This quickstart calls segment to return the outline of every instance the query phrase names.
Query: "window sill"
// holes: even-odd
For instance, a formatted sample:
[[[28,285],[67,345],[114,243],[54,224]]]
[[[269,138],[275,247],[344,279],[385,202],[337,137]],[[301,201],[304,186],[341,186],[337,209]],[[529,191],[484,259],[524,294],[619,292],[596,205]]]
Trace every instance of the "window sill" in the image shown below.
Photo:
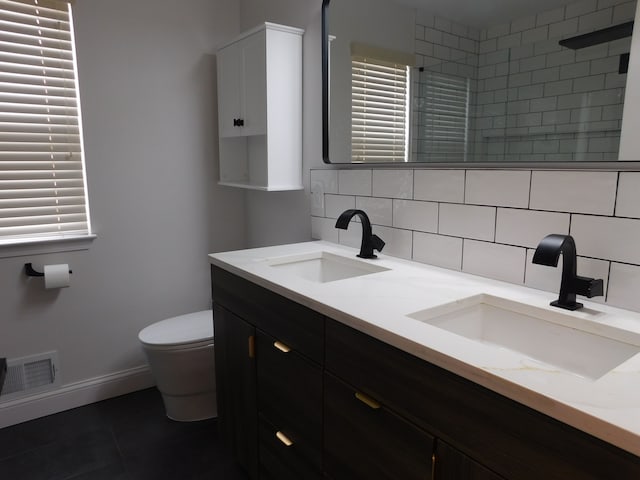
[[[95,233],[86,235],[78,235],[54,238],[41,238],[17,241],[10,243],[0,243],[0,258],[5,258],[63,252],[88,250],[91,244],[96,237]]]

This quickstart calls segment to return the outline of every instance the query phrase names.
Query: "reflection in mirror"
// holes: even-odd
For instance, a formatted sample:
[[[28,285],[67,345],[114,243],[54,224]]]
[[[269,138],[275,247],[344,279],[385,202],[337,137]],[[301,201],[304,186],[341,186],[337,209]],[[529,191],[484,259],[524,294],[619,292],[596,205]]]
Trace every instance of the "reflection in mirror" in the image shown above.
[[[633,21],[636,9],[636,0],[578,1],[484,0],[478,3],[461,0],[324,0],[323,28],[325,33],[323,80],[324,106],[323,155],[330,163],[486,163],[601,162],[617,160]],[[502,13],[496,13],[498,5],[504,7]]]

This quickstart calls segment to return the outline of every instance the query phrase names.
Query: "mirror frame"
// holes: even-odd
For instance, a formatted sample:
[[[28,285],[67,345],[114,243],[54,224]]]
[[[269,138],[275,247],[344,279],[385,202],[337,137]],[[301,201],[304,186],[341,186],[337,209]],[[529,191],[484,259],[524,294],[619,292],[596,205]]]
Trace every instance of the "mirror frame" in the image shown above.
[[[329,153],[329,101],[329,51],[328,8],[331,0],[322,0],[321,25],[321,44],[322,104],[322,159],[325,164],[335,165],[344,168],[409,168],[432,169],[527,169],[554,170],[606,170],[613,171],[640,170],[640,160],[632,161],[621,160],[605,162],[590,162],[586,161],[562,162],[455,162],[448,163],[434,162],[372,163],[332,162]],[[625,91],[625,109],[628,96]]]

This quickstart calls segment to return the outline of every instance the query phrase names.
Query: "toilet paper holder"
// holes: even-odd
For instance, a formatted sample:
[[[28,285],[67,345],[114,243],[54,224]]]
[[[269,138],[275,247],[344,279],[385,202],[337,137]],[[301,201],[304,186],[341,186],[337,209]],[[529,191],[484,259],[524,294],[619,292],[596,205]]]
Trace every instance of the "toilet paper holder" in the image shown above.
[[[25,273],[27,276],[34,277],[43,277],[44,273],[43,272],[39,272],[34,269],[32,265],[32,263],[25,263],[24,267]],[[72,274],[72,270],[69,270],[69,273]]]

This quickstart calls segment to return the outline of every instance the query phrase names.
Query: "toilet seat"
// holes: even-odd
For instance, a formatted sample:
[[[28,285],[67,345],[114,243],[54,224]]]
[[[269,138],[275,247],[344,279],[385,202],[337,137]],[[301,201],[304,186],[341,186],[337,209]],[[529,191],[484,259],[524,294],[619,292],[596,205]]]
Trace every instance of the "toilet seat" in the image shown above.
[[[188,349],[211,345],[213,344],[214,331],[212,314],[212,310],[205,310],[203,311],[177,316],[160,321],[148,326],[140,331],[138,336],[141,343],[147,348],[167,350],[176,349]]]

